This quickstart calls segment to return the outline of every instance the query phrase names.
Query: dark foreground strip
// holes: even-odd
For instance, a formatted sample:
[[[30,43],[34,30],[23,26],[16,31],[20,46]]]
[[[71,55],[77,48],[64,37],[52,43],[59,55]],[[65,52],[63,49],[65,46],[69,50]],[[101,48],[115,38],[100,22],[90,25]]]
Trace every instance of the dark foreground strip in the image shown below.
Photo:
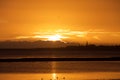
[[[0,59],[0,62],[35,62],[48,61],[120,61],[120,58],[19,58],[17,59]]]

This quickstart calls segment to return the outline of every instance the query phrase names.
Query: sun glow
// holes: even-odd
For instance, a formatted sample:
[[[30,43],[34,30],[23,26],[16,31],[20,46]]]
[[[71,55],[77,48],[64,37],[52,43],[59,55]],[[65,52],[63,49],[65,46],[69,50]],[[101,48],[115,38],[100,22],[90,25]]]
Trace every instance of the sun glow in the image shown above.
[[[54,35],[48,36],[48,40],[51,41],[61,41],[61,40],[63,37],[61,35],[58,34]]]

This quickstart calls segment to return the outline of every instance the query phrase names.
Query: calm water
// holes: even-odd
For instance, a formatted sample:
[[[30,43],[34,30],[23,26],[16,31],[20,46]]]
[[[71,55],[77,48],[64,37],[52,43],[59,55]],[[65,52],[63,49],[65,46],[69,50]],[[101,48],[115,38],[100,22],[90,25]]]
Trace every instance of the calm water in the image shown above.
[[[120,78],[120,73],[116,72],[88,72],[86,73],[58,73],[44,74],[40,74],[36,73],[32,74],[33,73],[29,74],[30,73],[24,74],[20,74],[22,73],[16,74],[0,74],[0,80],[87,80],[85,79],[90,80],[99,80],[97,79],[102,80],[108,80],[115,79],[119,80]]]
[[[52,62],[48,61],[49,62],[8,62],[0,62],[0,80],[77,80],[92,79],[90,80],[97,79],[107,79],[105,80],[114,79],[120,79],[120,61],[88,61],[90,62],[84,61],[67,61],[55,62],[57,61]],[[77,58],[81,58],[86,57],[86,58],[91,57],[91,58],[96,57],[120,57],[120,52],[116,51],[117,52],[104,51],[100,52],[100,51],[93,52],[83,51],[51,51],[53,52],[46,51],[42,51],[22,52],[15,51],[11,52],[7,52],[9,53],[3,52],[5,53],[0,53],[0,58],[21,58],[25,57],[44,58],[52,58],[56,57],[63,58],[73,58],[73,57]]]
[[[72,57],[77,58],[101,58],[116,57],[120,57],[120,51],[74,51],[76,50],[72,51],[73,50],[69,51],[55,51],[57,50],[53,51],[46,51],[48,50],[44,51],[40,50],[42,51],[37,50],[39,51],[34,50],[36,51],[19,51],[21,50],[16,51],[12,50],[14,51],[8,51],[0,52],[0,58],[23,58],[23,57],[27,58],[25,57],[30,58],[56,58],[54,57],[58,58],[56,57],[61,58],[74,58]]]
[[[16,62],[6,63],[4,62],[0,63],[0,80],[75,80],[94,79],[107,79],[105,80],[114,79],[120,79],[120,61],[114,62],[104,61],[92,61],[88,62],[82,61],[64,61],[60,62]]]

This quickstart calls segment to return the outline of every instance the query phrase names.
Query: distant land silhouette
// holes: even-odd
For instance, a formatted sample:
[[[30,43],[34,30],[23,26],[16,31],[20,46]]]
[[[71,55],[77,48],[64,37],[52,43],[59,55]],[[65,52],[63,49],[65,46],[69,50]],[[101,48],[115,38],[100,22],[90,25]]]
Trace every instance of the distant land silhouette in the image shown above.
[[[89,44],[87,41],[85,45],[81,45],[77,43],[67,43],[59,41],[32,41],[34,42],[26,41],[3,41],[1,42],[0,43],[0,61],[3,62],[12,62],[16,61],[21,62],[21,61],[25,62],[30,61],[120,61],[120,45],[111,46],[105,45],[99,45]]]
[[[62,50],[60,49],[65,50],[120,50],[120,45],[116,45],[112,46],[113,45],[109,46],[111,45],[101,45],[89,44],[87,41],[85,45],[82,45],[78,43],[72,43],[68,42],[67,44],[67,42],[55,41],[43,41],[39,40],[37,41],[1,41],[0,44],[0,49],[41,49],[42,50],[47,49],[51,49]]]
[[[20,58],[8,59],[10,58],[6,59],[0,59],[0,62],[32,62],[45,61],[120,61],[120,57],[110,57],[108,58]]]
[[[112,46],[108,45],[110,46],[106,45],[98,45],[100,46],[93,44],[89,44],[87,41],[85,45],[82,45],[78,43],[67,43],[59,41],[42,41],[38,40],[40,41],[32,41],[34,42],[30,41],[1,41],[0,44],[0,49],[41,49],[42,50],[46,49],[49,50],[47,49],[51,50],[49,49],[53,50],[51,49],[62,50],[60,49],[65,50],[120,50],[120,45],[116,45]]]
[[[1,48],[5,49],[3,48],[11,49],[17,49],[15,48],[20,49],[25,49],[38,48],[53,48],[66,47],[68,44],[65,43],[60,41],[54,41],[56,42],[48,41],[42,41],[38,40],[40,41],[4,41],[0,42],[0,48]]]

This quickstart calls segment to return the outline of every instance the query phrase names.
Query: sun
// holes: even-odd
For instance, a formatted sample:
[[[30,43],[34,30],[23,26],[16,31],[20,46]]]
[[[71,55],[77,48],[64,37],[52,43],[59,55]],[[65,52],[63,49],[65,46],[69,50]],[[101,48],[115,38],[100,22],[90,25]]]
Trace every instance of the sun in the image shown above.
[[[53,35],[52,35],[48,37],[48,40],[51,41],[61,41],[62,37],[61,35],[57,34]]]

